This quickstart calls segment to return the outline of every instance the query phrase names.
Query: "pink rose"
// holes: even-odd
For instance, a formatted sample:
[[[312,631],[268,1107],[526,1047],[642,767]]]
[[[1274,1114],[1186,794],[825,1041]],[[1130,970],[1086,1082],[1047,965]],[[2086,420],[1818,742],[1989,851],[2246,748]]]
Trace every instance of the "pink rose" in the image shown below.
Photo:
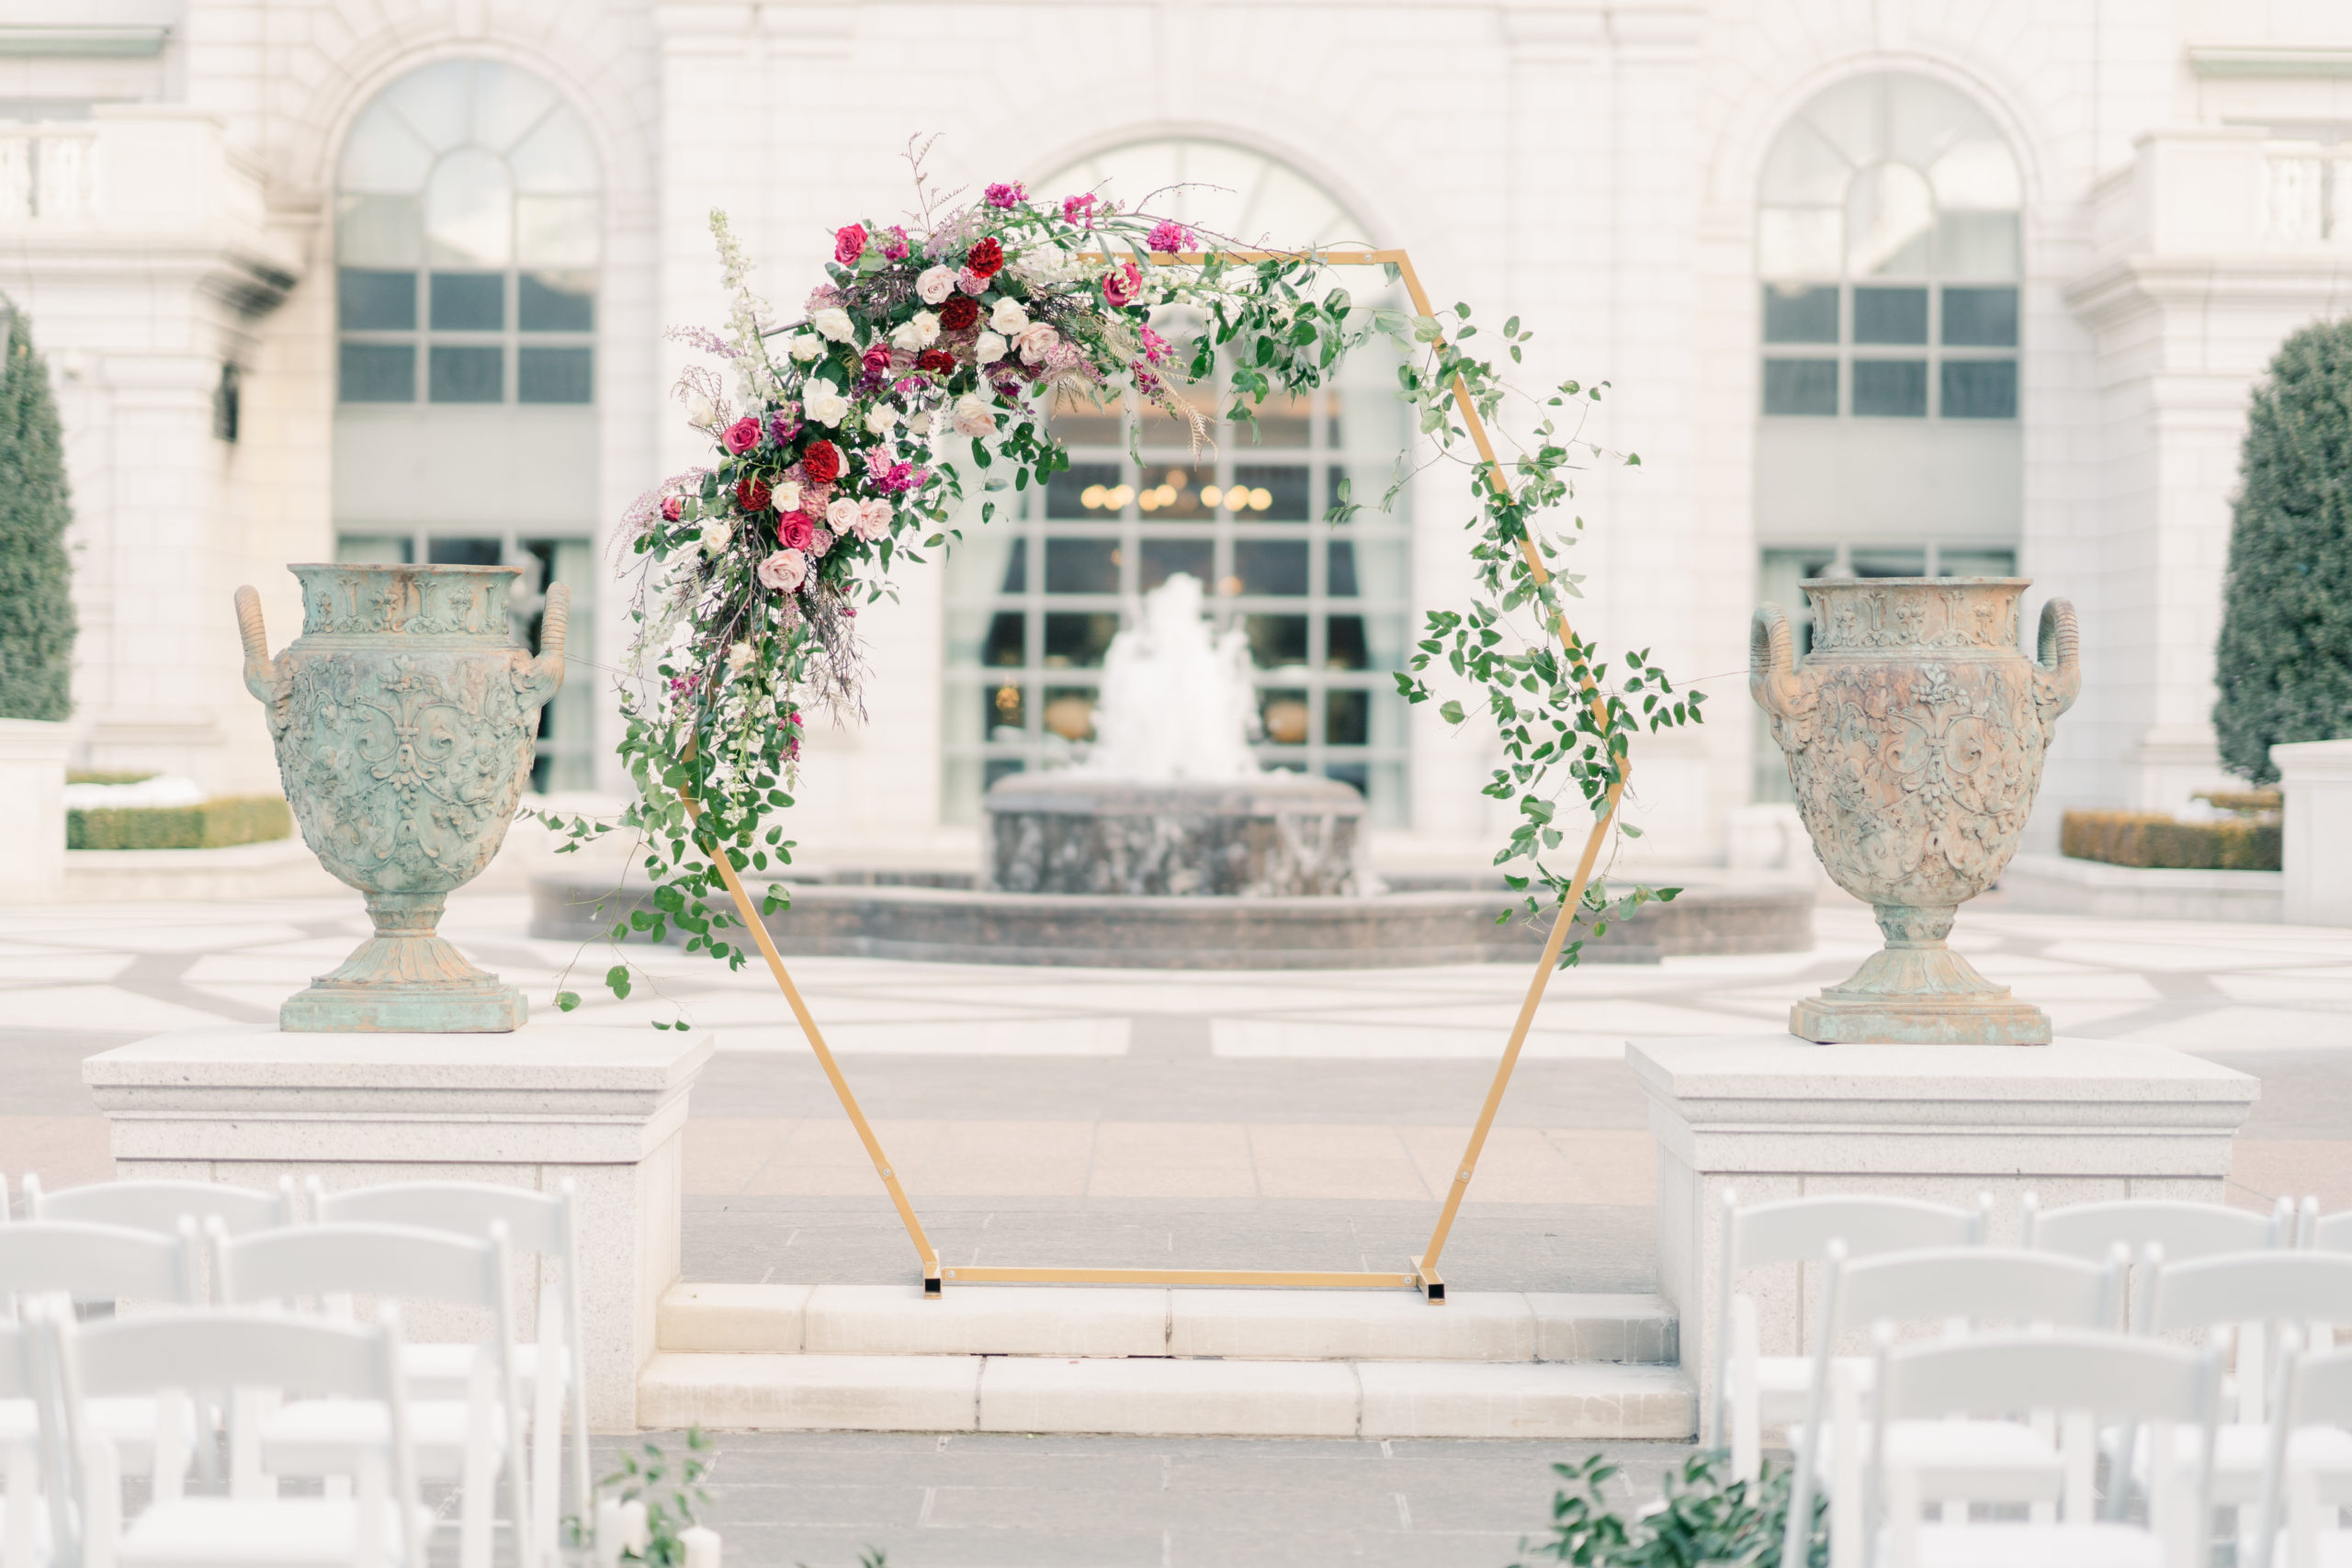
[[[869,499],[858,504],[856,516],[852,526],[856,537],[869,543],[877,542],[888,536],[893,512],[888,502],[879,499]]]
[[[661,505],[661,514],[666,522],[676,523],[682,519],[683,504],[681,498],[673,495],[665,499]]]
[[[809,547],[817,526],[815,520],[805,512],[795,511],[779,517],[777,531],[780,545],[789,551],[806,551]]]
[[[1106,303],[1115,308],[1125,307],[1133,303],[1141,292],[1141,273],[1135,261],[1129,259],[1122,262],[1120,270],[1105,276],[1102,283],[1102,288]]]
[[[759,443],[761,435],[760,422],[756,417],[747,415],[728,427],[721,436],[723,444],[730,454],[739,456],[755,447]]]
[[[807,558],[798,550],[787,547],[777,550],[762,560],[755,570],[763,585],[775,592],[793,592],[806,581],[808,569]]]
[[[1051,325],[1042,322],[1033,322],[1015,335],[1014,345],[1023,362],[1033,366],[1039,364],[1060,339]]]
[[[861,225],[852,224],[838,230],[836,236],[835,257],[836,263],[845,266],[854,265],[864,253],[868,243],[868,233]]]
[[[828,508],[825,520],[837,535],[852,532],[854,528],[860,513],[860,503],[854,499],[844,496],[834,500]]]

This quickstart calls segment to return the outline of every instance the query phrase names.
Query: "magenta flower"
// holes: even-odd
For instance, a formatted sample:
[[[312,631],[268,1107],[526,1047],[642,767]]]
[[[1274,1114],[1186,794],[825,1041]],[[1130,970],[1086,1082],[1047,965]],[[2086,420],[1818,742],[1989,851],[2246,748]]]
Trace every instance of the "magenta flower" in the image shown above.
[[[984,197],[988,205],[1001,209],[1009,209],[1027,199],[1024,183],[1016,181],[1010,184],[1001,183],[990,184],[985,189]]]
[[[753,416],[746,415],[729,427],[722,434],[722,441],[730,455],[740,456],[756,446],[761,439],[760,421]]]
[[[911,243],[902,226],[893,225],[888,231],[883,242],[883,254],[886,259],[894,261],[905,259],[911,252]]]
[[[868,232],[859,224],[850,224],[836,231],[835,262],[844,266],[854,265],[865,252],[868,243]]]
[[[1168,355],[1171,346],[1167,340],[1148,326],[1145,325],[1139,328],[1141,340],[1145,348],[1147,360],[1151,363],[1158,364]]]
[[[1064,220],[1090,231],[1093,228],[1094,211],[1100,198],[1093,192],[1067,197],[1060,207]]]
[[[1142,281],[1140,270],[1135,261],[1128,259],[1122,262],[1120,270],[1105,276],[1101,286],[1106,303],[1114,308],[1122,308],[1133,304],[1140,294]]]
[[[770,414],[769,428],[774,443],[780,447],[787,446],[798,434],[802,427],[801,420],[781,410]]]
[[[1146,241],[1147,249],[1152,252],[1171,254],[1191,251],[1197,246],[1197,239],[1193,232],[1176,221],[1170,220],[1161,221],[1149,231]]]

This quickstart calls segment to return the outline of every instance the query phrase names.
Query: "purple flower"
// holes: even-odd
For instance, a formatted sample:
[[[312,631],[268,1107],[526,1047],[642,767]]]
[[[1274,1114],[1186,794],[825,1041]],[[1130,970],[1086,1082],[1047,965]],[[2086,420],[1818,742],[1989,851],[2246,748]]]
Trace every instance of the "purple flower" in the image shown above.
[[[1197,239],[1193,232],[1176,221],[1170,220],[1161,221],[1150,231],[1146,240],[1147,250],[1156,253],[1180,253],[1193,250],[1197,244]]]
[[[786,446],[802,429],[802,422],[791,413],[780,410],[771,414],[768,422],[773,442],[779,447]]]
[[[1064,220],[1090,231],[1093,228],[1094,210],[1100,198],[1092,192],[1067,197],[1060,207]]]
[[[998,183],[988,185],[983,197],[988,205],[1001,209],[1009,209],[1027,199],[1024,184],[1017,181],[1010,184]]]

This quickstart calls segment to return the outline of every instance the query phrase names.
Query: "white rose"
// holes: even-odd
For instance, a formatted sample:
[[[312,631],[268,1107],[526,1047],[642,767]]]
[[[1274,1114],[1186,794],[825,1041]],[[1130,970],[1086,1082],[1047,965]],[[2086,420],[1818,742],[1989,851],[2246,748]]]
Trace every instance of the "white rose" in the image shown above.
[[[933,413],[928,410],[921,410],[910,417],[908,423],[909,430],[916,435],[929,435],[933,425]]]
[[[846,310],[835,307],[817,310],[810,319],[810,324],[826,338],[843,343],[851,341],[854,334],[854,325]]]
[[[953,427],[957,434],[975,437],[993,434],[997,418],[987,401],[976,393],[967,393],[957,400],[953,414]]]
[[[1027,313],[1020,302],[1011,298],[1001,298],[989,315],[989,324],[995,333],[1010,337],[1018,333],[1030,323]]]
[[[705,523],[700,530],[699,544],[706,555],[715,557],[725,549],[731,539],[732,525],[724,519],[713,519]]]
[[[895,347],[916,354],[938,341],[941,329],[939,318],[935,313],[923,310],[892,331],[891,340]]]
[[[895,408],[888,404],[877,404],[869,410],[865,421],[865,429],[871,434],[879,436],[888,436],[898,422],[899,415]]]
[[[752,663],[755,656],[753,649],[748,642],[739,641],[729,648],[726,657],[727,668],[731,674],[740,675]]]
[[[1008,351],[1008,344],[1005,338],[993,332],[983,332],[977,341],[975,348],[975,362],[983,367],[993,364],[1002,359]]]
[[[780,513],[788,513],[799,507],[800,487],[797,481],[788,480],[779,480],[774,486],[771,493],[774,509]]]
[[[889,502],[877,497],[858,502],[856,521],[854,526],[857,537],[869,543],[879,541],[888,536],[893,512]]]
[[[935,265],[920,274],[916,285],[916,292],[926,304],[936,305],[944,302],[956,288],[957,273],[955,269],[942,265]]]
[[[690,424],[699,427],[707,427],[715,423],[718,417],[718,410],[712,400],[707,396],[697,393],[690,396],[686,402],[686,415]]]
[[[831,502],[827,511],[826,521],[837,534],[854,531],[860,513],[859,501],[846,497],[840,497]]]
[[[828,380],[816,378],[808,381],[803,389],[803,411],[810,421],[829,426],[836,426],[850,412],[850,400]]]
[[[1059,340],[1058,335],[1051,326],[1041,322],[1025,327],[1018,335],[1016,343],[1021,358],[1032,367],[1041,363]]]
[[[795,335],[790,342],[790,352],[792,358],[803,364],[814,362],[823,354],[823,341],[814,333],[803,333]]]

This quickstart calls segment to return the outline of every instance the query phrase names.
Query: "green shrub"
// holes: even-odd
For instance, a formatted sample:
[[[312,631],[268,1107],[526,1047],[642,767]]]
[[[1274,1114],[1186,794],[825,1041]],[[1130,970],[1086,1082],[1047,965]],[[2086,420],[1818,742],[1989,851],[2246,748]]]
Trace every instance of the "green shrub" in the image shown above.
[[[59,428],[44,361],[33,350],[24,317],[0,300],[8,316],[4,366],[0,366],[0,717],[58,721],[70,716],[70,660],[75,631],[64,536],[71,516]]]
[[[2215,822],[2180,822],[2163,813],[2069,810],[2062,818],[2060,847],[2065,856],[2127,866],[2190,869],[2278,870],[2281,867],[2281,826],[2276,818],[2247,817]]]
[[[291,835],[293,824],[288,802],[277,795],[225,796],[191,807],[71,809],[67,815],[67,848],[74,850],[136,850],[214,848],[285,839]]]
[[[1659,1503],[1628,1519],[1610,1502],[1606,1485],[1620,1471],[1602,1453],[1552,1467],[1564,1483],[1555,1492],[1552,1540],[1520,1545],[1530,1562],[1555,1562],[1584,1568],[1781,1568],[1792,1472],[1765,1462],[1755,1483],[1731,1479],[1728,1456],[1721,1450],[1699,1450],[1666,1474]],[[1827,1568],[1826,1502],[1816,1492],[1804,1562],[1792,1568]]]
[[[160,775],[152,771],[135,772],[118,772],[70,770],[66,775],[66,784],[73,784],[119,785],[145,782]]]
[[[2272,744],[2352,737],[2352,320],[2312,324],[2287,338],[2251,400],[2224,589],[2223,621],[2216,650],[2218,697],[2212,715],[2222,761],[2230,770],[2261,784],[2277,779],[2267,753]]]

